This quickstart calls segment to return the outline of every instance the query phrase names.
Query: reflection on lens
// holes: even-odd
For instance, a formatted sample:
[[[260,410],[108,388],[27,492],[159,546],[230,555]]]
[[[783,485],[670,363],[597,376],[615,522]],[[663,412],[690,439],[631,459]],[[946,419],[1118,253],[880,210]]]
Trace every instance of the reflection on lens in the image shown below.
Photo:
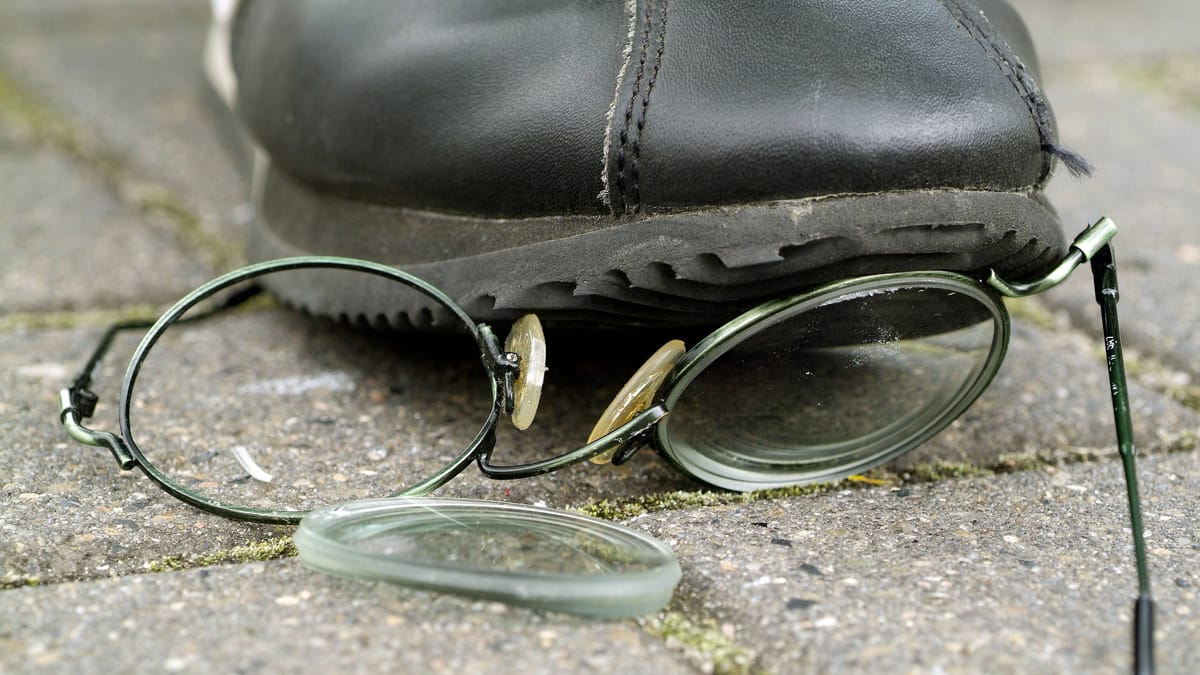
[[[540,608],[608,618],[625,618],[656,611],[666,605],[681,574],[677,559],[662,542],[614,523],[532,506],[474,500],[423,499],[365,500],[318,511],[303,519],[294,539],[303,565],[333,574],[384,580],[417,587],[454,592]]]
[[[744,328],[729,351],[710,350],[688,368],[667,398],[671,414],[659,431],[669,456],[689,472],[710,483],[734,489],[749,489],[836,479],[881,464],[918,445],[949,423],[983,391],[999,364],[1007,341],[1007,319],[999,302],[971,283],[947,276],[922,279],[878,278],[796,302]]]
[[[537,519],[506,514],[504,519],[455,514],[449,517],[432,510],[424,518],[414,517],[406,520],[402,527],[372,529],[369,537],[357,544],[365,552],[446,568],[470,569],[564,575],[597,575],[640,572],[652,569],[659,564],[659,559],[640,549],[631,549],[627,543],[606,532],[586,532],[550,522],[544,517]]]
[[[313,317],[257,299],[252,305],[199,321],[172,324],[154,345],[139,371],[130,402],[129,431],[142,454],[171,484],[206,501],[258,511],[303,511],[347,500],[392,495],[434,474],[469,447],[492,405],[492,388],[477,356],[479,348],[466,330],[433,336],[371,329]],[[287,284],[292,274],[327,275],[332,285],[338,276],[368,275],[346,270],[305,270],[272,273],[271,282]],[[374,279],[395,286],[394,292],[417,293],[397,282]]]

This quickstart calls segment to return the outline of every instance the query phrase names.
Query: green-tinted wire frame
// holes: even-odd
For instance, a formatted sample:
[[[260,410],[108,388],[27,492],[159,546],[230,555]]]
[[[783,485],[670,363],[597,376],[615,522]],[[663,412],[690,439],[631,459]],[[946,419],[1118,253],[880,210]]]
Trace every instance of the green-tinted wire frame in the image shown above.
[[[828,287],[779,301],[769,302],[738,317],[689,350],[659,396],[659,402],[598,440],[553,458],[522,465],[504,466],[491,463],[497,423],[512,411],[512,386],[519,367],[517,355],[503,352],[490,326],[476,323],[449,297],[423,280],[389,266],[356,259],[309,256],[256,263],[213,280],[192,291],[153,323],[138,321],[116,324],[107,330],[80,375],[60,395],[60,419],[70,437],[84,444],[108,448],[122,469],[139,468],[172,495],[199,508],[225,516],[254,521],[294,523],[306,512],[259,510],[213,501],[175,482],[146,459],[132,436],[130,425],[131,392],[147,354],[166,329],[177,322],[197,320],[244,300],[237,294],[212,309],[185,319],[184,315],[195,306],[223,290],[264,275],[292,269],[343,269],[371,274],[403,284],[442,304],[461,322],[480,348],[482,363],[492,385],[493,404],[489,416],[467,447],[436,473],[398,494],[422,496],[445,484],[475,460],[485,475],[500,479],[521,478],[550,472],[601,454],[615,451],[614,463],[624,462],[642,445],[651,441],[661,453],[669,442],[659,421],[669,414],[669,404],[688,383],[693,369],[700,369],[756,325],[820,293],[828,293]],[[1028,283],[1008,283],[993,273],[983,282],[950,272],[880,275],[880,279],[932,278],[989,288],[1006,297],[1020,297],[1042,292],[1066,279],[1078,265],[1090,260],[1102,319],[1118,445],[1125,473],[1140,590],[1135,608],[1135,671],[1143,674],[1153,669],[1153,605],[1143,539],[1132,430],[1117,314],[1118,290],[1115,265],[1110,242],[1117,228],[1105,217],[1084,231],[1073,243],[1067,257],[1045,277]],[[93,414],[98,399],[89,389],[92,377],[119,332],[150,327],[134,353],[123,382],[119,411],[120,436],[87,428],[81,422]],[[1000,357],[1007,345],[1007,316],[1005,312]],[[977,388],[982,392],[995,368]]]

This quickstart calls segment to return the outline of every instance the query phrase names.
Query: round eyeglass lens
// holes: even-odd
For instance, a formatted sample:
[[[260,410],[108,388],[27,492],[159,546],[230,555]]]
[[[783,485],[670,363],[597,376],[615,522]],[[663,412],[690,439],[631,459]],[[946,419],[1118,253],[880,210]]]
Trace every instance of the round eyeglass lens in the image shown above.
[[[363,500],[316,511],[302,521],[295,539],[303,564],[336,575],[385,580],[422,588],[460,593],[540,608],[608,618],[626,618],[657,611],[667,603],[680,576],[680,568],[671,550],[658,540],[615,523],[539,507],[487,501],[426,498]]]
[[[656,430],[667,456],[685,471],[706,482],[729,489],[748,490],[838,479],[882,464],[916,447],[950,423],[983,392],[1001,363],[1008,339],[1008,317],[999,298],[969,279],[946,273],[917,276],[888,275],[838,284],[829,290],[783,301],[759,313],[747,314],[693,349],[694,357],[681,364],[665,401],[671,413]]]
[[[193,303],[141,350],[145,360],[128,374],[122,425],[147,473],[182,498],[204,506],[253,514],[296,514],[338,502],[397,494],[428,478],[469,464],[473,443],[484,434],[496,391],[479,359],[463,357],[480,353],[474,328],[461,312],[395,278],[381,277],[354,268],[270,270],[253,281],[302,289],[297,308],[335,317],[331,289],[356,288],[359,296],[373,297],[372,306],[403,308],[384,314],[322,318],[281,306],[265,294],[235,308],[202,319],[209,303],[246,288],[247,283],[205,287],[176,306]],[[417,323],[433,332],[403,330]]]

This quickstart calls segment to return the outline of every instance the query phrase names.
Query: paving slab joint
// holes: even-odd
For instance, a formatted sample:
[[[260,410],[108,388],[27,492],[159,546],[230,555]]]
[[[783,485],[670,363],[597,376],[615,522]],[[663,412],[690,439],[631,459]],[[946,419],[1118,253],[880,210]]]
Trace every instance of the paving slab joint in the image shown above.
[[[296,557],[298,552],[294,545],[291,535],[286,535],[260,542],[256,542],[185,558],[170,556],[146,563],[145,567],[148,571],[156,573],[168,572],[227,564],[238,564]]]
[[[1200,385],[1194,384],[1191,375],[1146,352],[1123,345],[1124,359],[1128,378],[1192,410],[1200,411]],[[1072,322],[1069,313],[1062,311],[1055,312],[1038,298],[1030,297],[1006,301],[1006,306],[1013,317],[1044,330],[1060,333],[1067,329],[1087,337],[1090,346],[1089,353],[1098,361],[1103,362],[1106,358],[1103,346],[1094,336],[1095,324],[1083,325]]]
[[[900,472],[899,479],[904,483],[923,483],[962,478],[991,476],[996,472],[990,467],[968,463],[939,460],[932,462],[918,463]]]
[[[668,648],[682,652],[685,658],[704,672],[710,672],[719,675],[747,675],[767,672],[758,662],[757,655],[752,651],[737,644],[731,636],[732,626],[724,628],[711,618],[692,618],[673,602],[668,608],[655,615],[638,621],[644,630],[662,640]]]
[[[1035,457],[1023,457],[1019,462],[1015,456],[1006,456],[993,465],[984,466],[967,463],[941,461],[916,464],[897,471],[886,467],[873,470],[864,475],[854,475],[840,481],[739,493],[700,490],[694,491],[676,491],[639,496],[623,499],[604,499],[573,507],[569,510],[600,519],[622,521],[657,512],[730,505],[815,495],[851,489],[861,489],[877,487],[901,487],[905,484],[925,483],[949,479],[984,476],[1053,464],[1051,459],[1039,460]]]
[[[166,306],[154,306],[140,303],[112,309],[65,311],[27,312],[16,312],[0,316],[0,333],[24,330],[61,330],[83,328],[107,328],[113,324],[140,321],[154,321],[166,310]],[[273,296],[264,293],[225,311],[229,313],[243,313],[273,310],[285,306]]]
[[[1012,318],[1044,330],[1057,332],[1073,328],[1069,317],[1064,313],[1052,311],[1040,298],[1031,296],[1019,298],[1005,298],[1005,306]]]
[[[1159,430],[1157,435],[1164,452],[1168,454],[1180,453],[1193,451],[1200,447],[1200,432],[1193,430],[1175,431],[1163,430]]]
[[[568,509],[593,517],[608,520],[627,520],[650,513],[704,507],[719,506],[826,493],[839,490],[875,484],[871,481],[859,481],[847,479],[836,483],[825,483],[765,490],[743,493],[707,491],[676,491],[639,496],[626,499],[604,499]]]
[[[1128,377],[1191,410],[1200,411],[1200,385],[1194,384],[1192,375],[1172,367],[1160,359],[1139,350],[1124,346],[1124,360]]]
[[[161,313],[161,309],[141,304],[137,304],[115,309],[76,311],[16,312],[0,316],[0,334],[22,330],[62,330],[80,328],[106,328],[111,325],[128,321],[153,320]]]
[[[1191,113],[1200,113],[1200,54],[1190,53],[1186,54],[1170,54],[1151,60],[1133,64],[1121,68],[1118,73],[1121,78],[1138,88],[1183,104]]]
[[[42,581],[40,577],[34,576],[19,576],[10,574],[0,578],[0,591],[20,588],[25,587],[34,587],[42,585]]]

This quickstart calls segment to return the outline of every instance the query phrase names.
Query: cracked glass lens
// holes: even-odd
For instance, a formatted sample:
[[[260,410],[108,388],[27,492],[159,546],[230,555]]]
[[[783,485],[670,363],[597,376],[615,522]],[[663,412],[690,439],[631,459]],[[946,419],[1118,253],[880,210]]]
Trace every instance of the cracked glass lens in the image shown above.
[[[707,481],[719,476],[719,485],[741,489],[837,478],[878,465],[918,445],[949,423],[983,390],[998,366],[1008,334],[1002,307],[985,292],[967,285],[911,281],[892,281],[842,290],[836,295],[816,298],[753,326],[735,346],[720,354],[678,393],[665,423],[672,455]]]
[[[295,311],[263,295],[242,307],[201,321],[176,323],[167,329],[150,351],[137,376],[130,403],[130,433],[147,460],[182,489],[220,503],[261,510],[308,510],[338,502],[394,494],[438,471],[469,446],[491,407],[491,386],[476,343],[454,316],[436,308],[420,310],[416,319],[445,329],[433,334],[393,330],[391,325],[408,323],[406,317],[352,315],[333,320]],[[273,287],[309,289],[294,295],[298,308],[320,315],[335,314],[323,290],[346,284],[367,284],[362,293],[388,295],[392,301],[372,300],[373,307],[427,307],[431,301],[400,283],[347,270],[292,270],[263,276]]]

